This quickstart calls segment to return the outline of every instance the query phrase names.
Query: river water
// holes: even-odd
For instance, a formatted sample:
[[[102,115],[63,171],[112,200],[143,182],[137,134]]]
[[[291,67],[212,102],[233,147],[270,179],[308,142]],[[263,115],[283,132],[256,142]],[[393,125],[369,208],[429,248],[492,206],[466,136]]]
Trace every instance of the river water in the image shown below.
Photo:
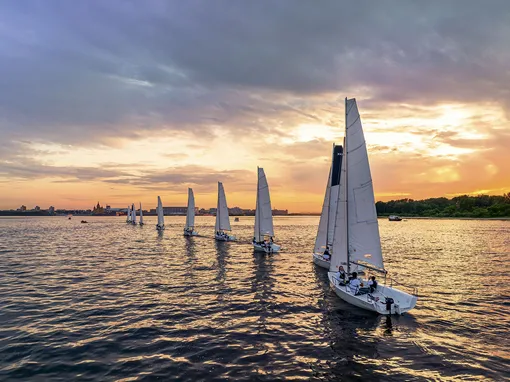
[[[509,379],[510,345],[510,221],[440,220],[379,221],[386,268],[399,279],[419,287],[418,306],[407,315],[389,318],[375,315],[343,303],[329,288],[326,272],[311,263],[311,254],[319,217],[276,217],[275,224],[277,242],[283,246],[282,253],[270,256],[254,254],[251,245],[253,217],[243,217],[231,226],[240,243],[216,243],[213,239],[214,217],[197,217],[197,229],[204,237],[186,238],[182,237],[183,217],[166,217],[167,230],[161,235],[155,231],[155,217],[147,217],[145,227],[127,225],[122,217],[86,217],[90,224],[80,224],[81,217],[32,217],[28,218],[0,218],[0,381],[60,381],[243,380],[361,380],[368,381],[489,380],[500,381]]]

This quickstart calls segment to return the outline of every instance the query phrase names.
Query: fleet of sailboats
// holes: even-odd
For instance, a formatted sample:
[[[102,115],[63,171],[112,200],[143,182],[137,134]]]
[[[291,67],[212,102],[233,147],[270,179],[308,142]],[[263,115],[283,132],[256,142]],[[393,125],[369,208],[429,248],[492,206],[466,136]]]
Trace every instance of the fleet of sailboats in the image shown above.
[[[184,230],[184,236],[196,236],[199,234],[194,230],[195,220],[195,203],[193,191],[191,188],[188,188],[188,200],[186,220],[186,224]]]
[[[374,194],[367,148],[356,100],[345,98],[345,134],[343,145],[333,145],[330,169],[312,257],[314,263],[320,267],[328,269],[328,277],[331,287],[338,297],[352,305],[382,314],[402,314],[414,308],[417,302],[417,293],[408,293],[396,288],[385,270],[378,225]],[[263,168],[257,167],[257,184],[256,205],[253,244],[254,250],[269,253],[277,253],[281,247],[274,242],[274,229],[269,187]],[[219,241],[233,241],[237,239],[232,235],[228,208],[223,184],[218,181],[218,193],[215,228],[215,239]],[[184,236],[198,236],[195,227],[195,202],[193,190],[189,187],[185,230]],[[164,213],[161,199],[158,195],[157,215],[159,220],[156,226],[158,231],[165,230]],[[126,222],[136,224],[136,210],[133,203],[128,209]],[[359,280],[358,273],[364,272],[373,277]],[[140,202],[140,225],[143,225],[143,210]],[[379,284],[376,280],[375,274],[384,279],[384,283]]]
[[[268,253],[275,253],[279,251],[281,247],[274,242],[274,230],[269,188],[263,168],[258,167],[257,173],[258,173],[257,189],[255,218],[254,235],[252,243],[254,247],[255,251],[260,251]]]
[[[381,275],[386,279],[387,274],[384,265],[376,211],[374,194],[367,149],[360,117],[355,99],[345,99],[345,135],[337,200],[335,221],[332,240],[331,257],[328,275],[331,287],[340,298],[352,305],[382,314],[401,314],[410,310],[416,305],[417,297],[415,293],[410,294],[393,287],[393,281],[389,286],[374,284],[375,276],[373,280],[359,280],[356,273],[356,269],[360,264],[375,274]],[[350,274],[350,280],[345,278]]]
[[[235,241],[236,239],[234,235],[230,235],[231,228],[228,209],[224,188],[222,183],[218,181],[218,195],[216,215],[215,232],[215,239],[219,241]]]

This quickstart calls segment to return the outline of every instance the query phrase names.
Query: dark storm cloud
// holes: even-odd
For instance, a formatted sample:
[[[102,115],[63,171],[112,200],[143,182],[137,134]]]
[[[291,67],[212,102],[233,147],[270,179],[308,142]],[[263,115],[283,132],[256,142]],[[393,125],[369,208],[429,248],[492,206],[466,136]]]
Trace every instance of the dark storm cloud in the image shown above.
[[[295,100],[319,94],[344,92],[354,88],[369,88],[377,104],[402,101],[428,103],[444,100],[473,101],[481,98],[510,105],[508,62],[509,58],[510,6],[507,0],[405,1],[254,1],[250,2],[232,1],[41,1],[20,0],[0,3],[0,132],[6,141],[22,137],[81,145],[98,142],[108,143],[107,138],[123,137],[133,139],[160,129],[177,130],[204,135],[211,125],[229,127],[246,133],[270,128],[285,116],[307,121],[316,118],[314,113],[301,114],[303,104]],[[259,116],[270,119],[260,123]]]

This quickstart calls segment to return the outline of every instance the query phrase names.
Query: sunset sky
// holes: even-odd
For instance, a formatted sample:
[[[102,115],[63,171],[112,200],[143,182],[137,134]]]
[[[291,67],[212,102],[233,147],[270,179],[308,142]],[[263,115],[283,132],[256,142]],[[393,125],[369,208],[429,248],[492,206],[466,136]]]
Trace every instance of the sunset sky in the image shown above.
[[[140,200],[146,208],[154,208],[159,194],[165,205],[185,205],[188,187],[194,187],[197,207],[215,207],[217,181],[223,181],[229,206],[255,208],[256,166],[265,167],[274,208],[286,208],[293,212],[319,211],[326,185],[332,142],[342,143],[344,123],[344,97],[357,98],[369,151],[376,199],[416,198],[481,193],[499,194],[510,191],[510,0],[366,1],[234,1],[182,1],[0,0],[0,209],[26,207],[89,208],[98,201],[118,208]]]

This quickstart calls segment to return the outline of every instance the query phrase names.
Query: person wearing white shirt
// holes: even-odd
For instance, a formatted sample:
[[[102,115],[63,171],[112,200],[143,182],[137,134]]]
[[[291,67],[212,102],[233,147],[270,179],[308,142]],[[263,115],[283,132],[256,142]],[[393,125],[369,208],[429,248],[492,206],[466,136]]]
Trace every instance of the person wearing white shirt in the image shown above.
[[[360,281],[357,277],[357,272],[353,272],[352,274],[352,278],[349,282],[349,287],[352,294],[355,295],[359,290],[361,282]]]

